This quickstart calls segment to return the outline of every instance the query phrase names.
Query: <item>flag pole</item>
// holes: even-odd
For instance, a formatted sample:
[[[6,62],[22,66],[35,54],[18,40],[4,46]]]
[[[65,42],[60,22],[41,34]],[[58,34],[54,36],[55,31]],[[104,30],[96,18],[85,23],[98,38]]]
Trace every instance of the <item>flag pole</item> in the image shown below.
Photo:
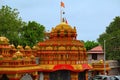
[[[61,1],[63,0],[61,0],[60,7],[60,20],[62,23],[63,14],[62,16],[63,12],[63,8],[65,8],[65,6],[63,2]]]
[[[62,21],[62,8],[61,4],[62,0],[61,0],[60,5],[60,24]]]

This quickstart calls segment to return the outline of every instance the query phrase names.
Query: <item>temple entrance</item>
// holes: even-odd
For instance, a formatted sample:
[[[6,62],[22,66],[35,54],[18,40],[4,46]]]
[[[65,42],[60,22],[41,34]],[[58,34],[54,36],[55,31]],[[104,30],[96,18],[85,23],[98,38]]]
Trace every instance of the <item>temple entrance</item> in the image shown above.
[[[66,70],[57,70],[59,71],[52,72],[49,74],[50,78],[50,80],[70,80],[71,76],[70,75],[70,71]]]
[[[1,78],[0,79],[1,80],[9,80],[9,79],[6,74],[3,74]]]
[[[85,70],[84,72],[79,72],[78,75],[78,80],[86,80],[85,74]]]
[[[44,76],[42,72],[40,72],[39,75],[39,80],[44,80]]]
[[[20,80],[33,80],[32,76],[30,74],[26,73],[25,76],[24,74]]]

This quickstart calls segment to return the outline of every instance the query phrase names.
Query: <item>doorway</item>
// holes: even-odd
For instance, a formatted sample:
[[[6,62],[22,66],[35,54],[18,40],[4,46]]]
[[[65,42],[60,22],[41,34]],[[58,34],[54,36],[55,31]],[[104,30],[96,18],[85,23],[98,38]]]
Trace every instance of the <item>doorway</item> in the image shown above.
[[[70,80],[71,76],[70,75],[70,71],[66,70],[60,70],[52,72],[49,74],[50,80]]]
[[[78,75],[78,80],[86,80],[85,74],[85,70],[84,72],[79,72]]]

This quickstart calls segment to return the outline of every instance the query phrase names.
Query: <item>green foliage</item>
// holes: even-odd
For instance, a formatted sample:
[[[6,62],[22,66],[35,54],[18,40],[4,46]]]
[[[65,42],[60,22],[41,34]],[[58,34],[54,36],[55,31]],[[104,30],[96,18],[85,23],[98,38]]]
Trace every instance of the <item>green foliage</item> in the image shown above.
[[[106,27],[106,32],[100,35],[98,39],[98,42],[103,45],[104,45],[104,40],[106,40],[105,45],[106,43],[106,48],[105,46],[106,50],[106,55],[108,60],[109,59],[120,60],[120,17],[118,16],[116,17],[115,17],[113,21],[112,21],[108,27]]]
[[[106,33],[110,34],[114,32],[115,31],[120,30],[120,17],[116,17],[115,19],[114,17],[114,21],[110,23],[110,24],[106,29]]]
[[[85,47],[87,51],[99,45],[99,43],[94,41],[89,41],[89,40],[85,42],[84,43]]]
[[[31,46],[31,47],[37,43],[39,41],[43,41],[44,37],[44,35],[45,27],[34,21],[30,22],[28,22],[28,24],[22,21],[22,19],[18,16],[19,12],[18,13],[17,9],[13,9],[6,5],[7,6],[2,6],[2,8],[0,10],[0,36],[4,36],[8,38],[10,42],[10,44],[14,44],[15,46],[22,45],[23,47],[27,45]]]
[[[22,26],[21,37],[20,35],[22,42],[21,40],[21,45],[26,46],[27,45],[31,46],[31,47],[37,43],[37,42],[45,40],[44,39],[44,35],[45,27],[42,25],[41,25],[38,23],[34,21],[30,22],[30,20],[27,25],[23,27]]]
[[[26,23],[22,22],[21,18],[18,17],[19,11],[18,13],[17,9],[12,9],[8,6],[2,6],[2,8],[0,10],[0,36],[4,36],[8,38],[9,39],[11,44],[14,43],[12,44],[18,45],[20,39],[19,38],[19,31],[21,27]]]

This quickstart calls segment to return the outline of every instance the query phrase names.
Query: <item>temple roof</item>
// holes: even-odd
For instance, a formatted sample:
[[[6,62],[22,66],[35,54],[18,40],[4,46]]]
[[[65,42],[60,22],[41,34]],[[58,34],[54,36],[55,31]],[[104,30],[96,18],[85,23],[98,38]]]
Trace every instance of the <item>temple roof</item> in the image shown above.
[[[58,30],[64,29],[65,30],[72,30],[72,27],[68,24],[64,22],[62,22],[56,26],[55,29]]]
[[[49,36],[51,38],[59,38],[63,37],[61,38],[65,37],[68,38],[69,37],[70,38],[71,36],[71,40],[72,39],[76,38],[77,34],[76,33],[76,27],[72,27],[68,24],[64,22],[62,22],[53,28],[52,29]]]
[[[103,54],[104,53],[102,47],[103,46],[98,45],[100,46],[97,46],[88,51],[87,53],[91,54],[98,53]]]

